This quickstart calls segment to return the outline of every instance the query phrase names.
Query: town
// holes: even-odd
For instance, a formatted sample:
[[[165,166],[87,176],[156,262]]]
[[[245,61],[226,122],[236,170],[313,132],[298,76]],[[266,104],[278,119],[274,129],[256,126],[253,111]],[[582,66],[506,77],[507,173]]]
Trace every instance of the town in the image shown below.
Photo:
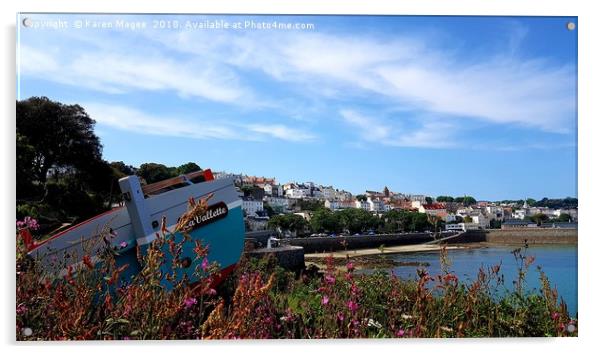
[[[433,197],[425,195],[407,194],[391,191],[385,186],[382,191],[366,191],[362,194],[356,195],[344,190],[309,182],[298,183],[294,182],[279,184],[275,178],[270,178],[220,172],[215,172],[216,178],[233,178],[243,202],[246,230],[253,231],[276,229],[284,237],[311,236],[333,236],[355,234],[372,234],[405,231],[429,231],[442,232],[493,229],[542,228],[569,228],[576,229],[578,224],[577,198],[533,200],[528,198],[517,201],[479,201],[469,196],[456,197],[444,196]],[[348,214],[356,218],[354,227],[346,227],[345,223],[338,223],[331,216],[352,208],[363,214]],[[391,219],[403,215],[412,215],[420,221],[413,220],[405,224],[397,222],[397,228],[392,229],[388,223]],[[360,220],[368,218],[362,225]]]

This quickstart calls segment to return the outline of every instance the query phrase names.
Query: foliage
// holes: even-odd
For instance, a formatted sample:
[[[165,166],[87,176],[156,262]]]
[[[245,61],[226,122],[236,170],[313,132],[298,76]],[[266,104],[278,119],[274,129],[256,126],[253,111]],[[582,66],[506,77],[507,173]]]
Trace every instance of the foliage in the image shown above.
[[[436,199],[437,202],[454,202],[454,198],[450,196],[438,196]]]
[[[476,199],[474,197],[470,196],[464,196],[460,197],[456,197],[453,201],[457,203],[461,203],[465,206],[473,205],[477,203]]]
[[[49,170],[54,167],[71,166],[81,170],[86,170],[90,162],[101,160],[101,153],[102,147],[98,138],[93,131],[95,121],[91,119],[82,107],[78,105],[66,105],[52,101],[45,97],[32,97],[23,101],[17,101],[16,105],[18,142],[19,148],[28,147],[19,153],[22,159],[19,164],[24,165],[34,173],[35,179],[43,183],[46,181]]]
[[[168,276],[180,265],[177,255],[185,241],[167,248],[161,246],[171,237],[164,233],[142,258],[143,269],[126,284],[119,284],[120,274],[127,269],[116,264],[115,257],[119,252],[109,248],[99,253],[100,263],[94,266],[89,258],[84,257],[84,265],[76,271],[70,267],[65,277],[51,281],[37,262],[26,257],[22,243],[17,243],[17,277],[16,332],[18,340],[147,339],[330,338],[495,337],[522,336],[577,336],[577,319],[570,316],[565,305],[540,268],[541,291],[537,293],[525,291],[524,280],[534,259],[525,255],[522,249],[514,250],[518,276],[513,289],[499,296],[504,280],[500,274],[501,264],[479,269],[473,281],[462,283],[449,267],[444,247],[441,253],[441,274],[431,274],[418,268],[416,280],[405,280],[381,271],[368,275],[356,274],[354,265],[350,261],[343,270],[335,268],[333,258],[328,258],[325,272],[314,277],[308,273],[297,277],[277,266],[276,258],[249,259],[243,258],[237,271],[217,291],[211,285],[219,267],[215,266],[201,275],[200,287],[192,288],[185,282]],[[198,243],[195,248],[198,258],[205,258],[209,249]],[[163,279],[171,279],[174,289],[168,292],[161,286]],[[167,259],[173,259],[166,277],[161,264]],[[102,233],[101,238],[110,244],[110,234]],[[20,227],[35,225],[29,218]]]
[[[549,218],[547,215],[540,213],[539,213],[529,217],[530,220],[536,223],[537,223],[540,227],[542,223],[549,220]]]
[[[300,215],[292,214],[283,214],[271,217],[268,222],[268,228],[273,229],[280,229],[283,231],[289,231],[299,233],[303,233],[309,226],[308,222]]]
[[[419,231],[426,231],[429,227],[429,222],[427,214],[410,211],[400,210],[391,210],[383,215],[384,224],[383,231],[391,233],[396,232]]]

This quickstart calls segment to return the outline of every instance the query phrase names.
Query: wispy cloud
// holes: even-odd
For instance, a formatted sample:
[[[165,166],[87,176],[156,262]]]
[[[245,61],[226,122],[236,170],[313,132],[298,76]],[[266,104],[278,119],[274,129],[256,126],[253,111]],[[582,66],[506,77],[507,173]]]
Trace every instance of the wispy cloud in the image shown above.
[[[311,141],[315,139],[315,135],[309,133],[302,130],[293,128],[280,124],[253,124],[248,126],[248,129],[253,132],[264,134],[278,139],[294,142],[298,142]]]
[[[359,138],[364,141],[390,146],[405,147],[437,148],[452,147],[456,145],[454,138],[455,127],[448,122],[429,119],[422,120],[417,127],[411,127],[401,119],[392,119],[385,123],[382,118],[378,118],[364,115],[349,109],[340,110],[340,115],[348,125],[355,129]]]
[[[115,94],[143,91],[174,93],[185,99],[204,99],[224,105],[225,110],[235,107],[251,107],[280,112],[279,118],[289,117],[294,121],[310,121],[319,127],[319,120],[308,116],[330,119],[339,107],[355,107],[358,101],[371,104],[369,117],[352,110],[338,112],[349,124],[361,130],[362,138],[391,146],[448,147],[451,135],[477,122],[556,133],[573,133],[576,89],[574,67],[531,56],[521,56],[522,43],[529,34],[528,26],[511,26],[506,34],[509,44],[498,52],[473,56],[419,36],[405,33],[398,35],[352,34],[344,31],[322,32],[152,31],[115,36],[110,45],[95,38],[76,37],[77,44],[84,43],[79,50],[47,47],[42,51],[23,44],[21,58],[22,74],[75,86]],[[268,122],[250,121],[242,129],[247,133],[291,141],[311,141],[315,134],[292,128],[273,120]],[[391,119],[385,112],[392,107],[404,107],[417,119],[436,116],[409,126],[404,119]],[[224,136],[238,135],[232,131],[226,131]],[[131,50],[132,42],[139,50]]]
[[[280,124],[276,125],[266,124],[247,124],[236,122],[232,120],[225,123],[200,117],[188,118],[176,118],[168,116],[157,116],[130,107],[89,102],[82,104],[91,117],[96,120],[99,125],[139,134],[188,138],[197,139],[211,139],[251,141],[262,141],[272,139],[277,139],[292,142],[304,142],[314,140],[316,136],[302,129]]]
[[[199,62],[195,60],[178,60],[159,54],[148,56],[143,56],[131,53],[101,52],[80,52],[72,57],[57,50],[55,54],[51,56],[24,44],[21,48],[21,67],[23,75],[32,75],[43,79],[113,94],[137,91],[154,91],[173,92],[183,97],[201,98],[217,102],[237,104],[253,104],[253,93],[239,83],[238,76],[226,67]]]

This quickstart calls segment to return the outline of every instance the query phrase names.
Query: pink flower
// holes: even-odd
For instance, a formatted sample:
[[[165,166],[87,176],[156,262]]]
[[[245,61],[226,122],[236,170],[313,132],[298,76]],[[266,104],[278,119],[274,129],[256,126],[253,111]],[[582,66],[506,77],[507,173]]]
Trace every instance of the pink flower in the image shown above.
[[[326,283],[331,285],[335,283],[335,277],[329,274],[325,276],[325,279]]]
[[[353,312],[357,311],[357,310],[359,307],[359,305],[353,301],[351,300],[347,302],[347,306],[350,311]]]
[[[120,243],[120,247],[123,248],[127,247],[128,243],[124,241]]]
[[[207,271],[209,264],[208,259],[205,257],[202,262],[201,267],[203,271]]]
[[[552,320],[554,320],[554,321],[558,319],[560,316],[561,315],[557,312],[554,312],[551,316]]]
[[[403,337],[405,335],[405,331],[403,329],[399,329],[396,333],[396,336],[399,337]]]
[[[348,271],[352,271],[354,270],[354,266],[352,262],[348,262],[347,265],[347,269]]]
[[[196,304],[197,304],[197,302],[196,298],[188,298],[184,300],[184,305],[186,309],[190,308],[191,307]]]
[[[329,297],[326,295],[324,295],[321,302],[322,302],[322,305],[327,305],[329,302]]]
[[[208,291],[208,294],[211,296],[213,296],[217,294],[216,290],[212,288],[211,287]]]
[[[27,312],[27,307],[23,304],[21,304],[17,306],[16,311],[17,315],[22,315]]]
[[[340,312],[338,313],[337,314],[337,318],[341,323],[344,319],[344,314]]]

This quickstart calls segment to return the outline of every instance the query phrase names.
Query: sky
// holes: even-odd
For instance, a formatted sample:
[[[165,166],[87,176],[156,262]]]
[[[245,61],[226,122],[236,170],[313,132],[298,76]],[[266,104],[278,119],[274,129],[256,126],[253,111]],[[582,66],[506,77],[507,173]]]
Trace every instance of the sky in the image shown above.
[[[103,145],[103,159],[135,165],[151,161],[174,167],[190,161],[213,170],[277,178],[279,183],[311,181],[356,193],[387,188],[396,192],[433,195],[471,195],[480,200],[577,197],[577,29],[569,30],[566,23],[578,21],[570,17],[440,17],[418,16],[261,16],[22,14],[19,19],[17,47],[17,100],[41,95],[63,103],[81,105],[96,122],[95,130]]]

